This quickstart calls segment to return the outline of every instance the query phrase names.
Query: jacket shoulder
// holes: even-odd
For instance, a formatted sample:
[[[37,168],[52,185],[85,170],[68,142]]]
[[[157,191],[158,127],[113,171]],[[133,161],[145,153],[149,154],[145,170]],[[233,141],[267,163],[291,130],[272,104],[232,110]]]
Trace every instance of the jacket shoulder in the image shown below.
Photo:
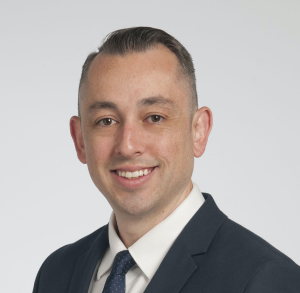
[[[77,261],[79,257],[87,251],[104,228],[106,226],[103,226],[90,234],[80,239],[73,243],[64,246],[58,249],[52,253],[48,256],[44,263],[46,265],[51,264],[51,266],[56,263],[60,266],[64,264],[70,263],[70,264]]]
[[[247,258],[251,259],[260,263],[268,261],[275,261],[286,262],[292,265],[296,265],[293,260],[277,249],[269,243],[254,233],[230,219],[224,222],[217,236],[222,238],[221,242],[225,242],[228,249],[237,256],[240,252],[240,257]]]
[[[279,293],[283,292],[290,293],[300,293],[300,267],[291,265],[287,262],[282,260],[277,260],[275,261],[269,261],[264,264],[255,272],[245,288],[244,293],[254,293],[258,292],[271,293]]]
[[[274,247],[266,241],[252,232],[231,220],[226,219],[216,233],[206,253],[201,255],[195,255],[194,259],[199,267],[197,276],[195,276],[195,283],[200,282],[199,275],[205,276],[203,283],[199,283],[203,289],[203,292],[243,292],[247,293],[266,292],[270,292],[261,290],[264,281],[266,282],[266,286],[281,274],[281,279],[276,280],[284,285],[286,280],[290,280],[291,285],[299,290],[295,292],[300,292],[298,283],[300,279],[299,266],[287,256]],[[219,282],[212,282],[206,280],[215,280],[216,278]],[[291,292],[282,290],[277,292]],[[251,288],[255,288],[254,292]]]
[[[293,293],[300,292],[300,267],[291,259],[262,238],[240,225],[229,219],[225,224],[223,228],[225,234],[229,236],[233,237],[234,241],[228,251],[233,256],[240,260],[238,265],[239,271],[237,275],[245,273],[245,281],[248,280],[243,292],[247,293],[262,292],[266,293],[270,292],[274,293],[287,292]]]
[[[51,288],[51,291],[46,288],[41,290],[40,287],[46,284],[52,284],[58,288],[60,292],[65,292],[61,289],[65,288],[66,292],[69,285],[69,281],[71,280],[74,269],[79,258],[86,252],[87,252],[98,236],[106,226],[103,226],[92,233],[84,237],[73,243],[64,246],[58,249],[52,253],[46,258],[41,267],[38,273],[35,281],[33,293],[38,292],[55,292],[55,288]]]

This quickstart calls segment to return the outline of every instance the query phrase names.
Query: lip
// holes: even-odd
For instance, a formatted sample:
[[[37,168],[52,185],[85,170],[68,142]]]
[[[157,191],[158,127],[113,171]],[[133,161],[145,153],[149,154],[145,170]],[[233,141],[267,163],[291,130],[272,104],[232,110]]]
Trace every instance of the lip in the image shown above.
[[[149,174],[145,175],[142,176],[135,179],[128,179],[124,177],[118,176],[114,169],[111,172],[113,177],[117,184],[127,189],[133,189],[138,188],[142,186],[148,182],[156,172],[157,168],[158,167],[151,167],[151,168],[135,166],[130,169],[133,171],[131,171],[128,169],[123,169],[126,167],[123,167],[119,169],[116,170],[120,170],[127,171],[133,172],[137,170],[146,169],[152,169],[152,170]],[[137,167],[141,169],[136,169]]]
[[[114,169],[113,171],[117,171],[115,170],[122,171],[126,171],[124,172],[128,171],[131,172],[147,169],[149,169],[147,170],[155,168],[157,166],[147,167],[138,165],[134,166],[128,166],[130,165],[126,166],[126,165],[119,168]]]

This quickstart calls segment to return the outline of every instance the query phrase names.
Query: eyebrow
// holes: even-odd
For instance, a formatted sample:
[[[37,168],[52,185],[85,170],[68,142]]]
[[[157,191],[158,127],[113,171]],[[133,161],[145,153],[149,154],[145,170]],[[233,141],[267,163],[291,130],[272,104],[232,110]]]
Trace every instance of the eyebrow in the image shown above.
[[[165,106],[166,107],[176,108],[176,103],[171,100],[165,98],[161,96],[153,96],[155,97],[150,97],[144,98],[137,103],[139,104],[137,104],[139,108],[145,107],[153,105]],[[106,101],[98,101],[89,106],[88,112],[90,113],[96,111],[96,110],[105,109],[118,110],[118,106],[114,102]]]
[[[153,96],[155,97],[151,97],[145,98],[143,99],[138,102],[138,106],[139,108],[154,105],[165,106],[169,107],[176,108],[176,105],[174,101],[167,99],[161,96]]]
[[[118,108],[116,104],[112,102],[108,101],[98,101],[89,106],[88,112],[90,113],[96,111],[94,110],[106,109],[110,109],[117,110]]]

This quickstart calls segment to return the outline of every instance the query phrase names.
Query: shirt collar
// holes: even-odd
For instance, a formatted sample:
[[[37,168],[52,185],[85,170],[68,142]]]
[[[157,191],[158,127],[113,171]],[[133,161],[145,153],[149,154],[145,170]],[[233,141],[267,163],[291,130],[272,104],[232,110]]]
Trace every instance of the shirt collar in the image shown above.
[[[119,237],[116,231],[116,222],[114,213],[112,211],[109,222],[108,227],[109,245],[108,249],[103,258],[97,274],[97,280],[99,280],[102,276],[104,274],[111,268],[115,257],[118,252],[122,251],[127,249]]]
[[[197,185],[193,182],[193,189],[187,197],[170,215],[144,235],[130,247],[128,249],[137,264],[150,281],[151,280],[162,261],[178,236],[189,221],[205,201],[205,200],[200,190]],[[109,222],[109,248],[102,261],[98,271],[97,278],[99,280],[103,274],[109,270],[117,253],[127,249],[117,234],[115,228],[115,217],[113,212]]]

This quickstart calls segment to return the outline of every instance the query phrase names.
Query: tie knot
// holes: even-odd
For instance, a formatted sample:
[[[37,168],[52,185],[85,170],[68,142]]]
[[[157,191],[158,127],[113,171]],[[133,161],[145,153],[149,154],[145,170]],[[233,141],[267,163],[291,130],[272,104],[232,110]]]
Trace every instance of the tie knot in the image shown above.
[[[126,275],[129,270],[135,265],[135,262],[128,250],[124,250],[124,251],[119,252],[115,257],[112,268],[111,273],[111,274],[122,275]]]

